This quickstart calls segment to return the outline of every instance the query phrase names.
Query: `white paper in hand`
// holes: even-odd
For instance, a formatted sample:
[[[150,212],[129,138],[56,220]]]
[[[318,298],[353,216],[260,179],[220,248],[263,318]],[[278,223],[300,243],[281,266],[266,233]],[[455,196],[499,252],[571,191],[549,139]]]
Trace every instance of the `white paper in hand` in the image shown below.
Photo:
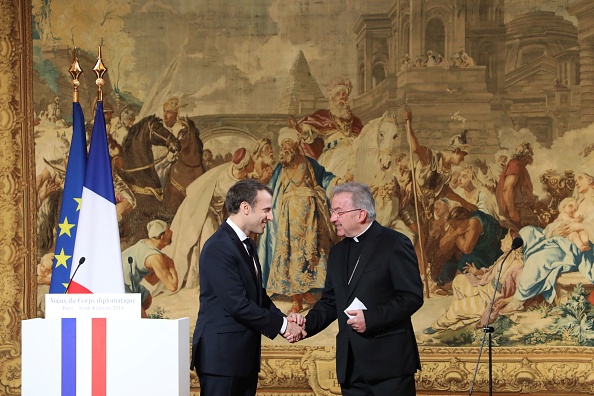
[[[367,309],[365,305],[356,297],[355,298],[350,305],[346,308],[344,312],[350,318],[348,319],[355,317],[353,316],[348,314],[347,311],[360,310],[365,310]]]

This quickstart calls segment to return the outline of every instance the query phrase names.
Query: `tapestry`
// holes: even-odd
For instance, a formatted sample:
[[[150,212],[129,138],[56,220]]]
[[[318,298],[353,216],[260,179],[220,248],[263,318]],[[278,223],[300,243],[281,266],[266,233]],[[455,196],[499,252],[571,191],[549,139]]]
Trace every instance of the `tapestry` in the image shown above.
[[[275,227],[263,237],[254,237],[263,267],[264,285],[282,311],[307,313],[323,288],[328,250],[337,240],[329,216],[332,185],[354,180],[369,185],[376,201],[377,221],[408,236],[415,243],[425,292],[425,303],[412,319],[420,347],[478,347],[486,324],[493,325],[495,346],[594,346],[594,153],[594,44],[579,28],[592,23],[594,5],[571,1],[341,0],[181,0],[67,1],[33,0],[33,84],[37,197],[38,316],[43,316],[43,299],[51,281],[55,242],[60,229],[59,207],[72,131],[72,89],[69,71],[75,53],[83,72],[78,90],[90,140],[97,95],[94,72],[99,46],[105,66],[104,111],[112,163],[124,272],[136,292],[142,293],[143,311],[148,318],[190,318],[192,332],[198,310],[199,288],[198,258],[202,246],[227,217],[224,201],[227,188],[243,178],[254,178],[275,188],[291,153],[281,147],[280,136],[295,132],[301,145],[296,149],[332,173],[327,184],[305,179],[306,187],[324,192],[316,201],[318,232],[309,234],[296,206],[288,210],[275,207]],[[155,273],[134,271],[127,260],[143,254],[140,242],[158,238],[166,228],[172,231],[171,239],[159,242],[158,253],[166,256],[178,282],[162,282]],[[303,341],[304,345],[335,346],[336,323],[320,335]],[[303,238],[304,250],[296,253],[282,249],[293,238]],[[513,238],[522,238],[523,246],[512,250]],[[268,344],[283,345],[281,337]]]

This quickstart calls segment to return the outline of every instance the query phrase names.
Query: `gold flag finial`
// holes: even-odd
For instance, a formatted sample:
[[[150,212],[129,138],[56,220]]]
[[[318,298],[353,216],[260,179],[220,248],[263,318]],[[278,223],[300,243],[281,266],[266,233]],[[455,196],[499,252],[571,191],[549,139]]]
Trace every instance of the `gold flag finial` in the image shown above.
[[[78,88],[80,84],[79,78],[83,71],[80,67],[78,60],[76,50],[76,46],[73,49],[73,63],[69,69],[69,73],[71,74],[72,79],[71,83],[73,87],[73,102],[79,102],[79,93]]]
[[[102,87],[104,83],[103,75],[107,72],[107,69],[103,63],[101,56],[101,45],[98,48],[98,56],[97,61],[93,69],[97,77],[96,82],[97,87],[98,85],[97,101],[103,101],[103,96]]]

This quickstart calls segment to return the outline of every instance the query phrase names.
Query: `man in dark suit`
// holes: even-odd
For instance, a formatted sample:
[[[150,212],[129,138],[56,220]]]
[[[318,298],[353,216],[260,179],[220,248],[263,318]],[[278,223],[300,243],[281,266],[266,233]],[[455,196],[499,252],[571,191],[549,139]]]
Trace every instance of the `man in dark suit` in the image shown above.
[[[308,337],[323,330],[337,318],[339,322],[336,350],[336,361],[337,377],[344,395],[395,395],[402,396],[415,395],[414,373],[420,368],[420,359],[410,316],[423,305],[423,289],[415,252],[410,240],[402,234],[382,226],[375,221],[374,200],[367,186],[357,183],[346,183],[333,188],[331,219],[338,235],[346,237],[330,250],[326,281],[321,298],[306,316],[305,329]]]
[[[275,306],[262,287],[261,268],[253,244],[248,237],[249,233],[262,234],[268,222],[273,220],[272,211],[272,191],[254,179],[246,179],[238,182],[229,189],[225,203],[229,217],[205,244],[199,257],[200,289],[200,306],[193,338],[193,354],[191,368],[195,368],[200,380],[201,395],[224,396],[255,395],[260,367],[261,333],[272,339],[279,333],[292,342],[306,336],[302,329],[303,319],[300,314],[293,314],[288,318]]]

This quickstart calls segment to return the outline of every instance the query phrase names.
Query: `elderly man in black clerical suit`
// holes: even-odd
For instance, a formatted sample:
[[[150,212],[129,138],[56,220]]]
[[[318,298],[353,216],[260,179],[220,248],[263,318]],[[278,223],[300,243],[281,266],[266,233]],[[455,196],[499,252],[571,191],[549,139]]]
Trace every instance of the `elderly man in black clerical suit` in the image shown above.
[[[336,350],[336,362],[337,376],[343,395],[395,395],[402,396],[415,395],[414,373],[420,368],[420,359],[410,316],[423,305],[423,289],[415,251],[410,240],[403,234],[382,226],[375,221],[374,200],[367,186],[357,183],[347,183],[333,188],[331,219],[338,235],[346,237],[331,249],[329,255],[326,282],[321,298],[306,316],[305,330],[308,337],[320,332],[337,318],[339,322]]]
[[[268,222],[273,220],[272,211],[272,191],[267,187],[252,178],[238,182],[229,189],[225,203],[229,217],[205,244],[199,257],[200,275],[200,304],[197,322],[193,337],[193,355],[191,367],[195,367],[200,381],[201,395],[214,396],[255,396],[260,366],[261,333],[272,339],[280,332],[288,341],[293,342],[305,336],[302,328],[303,317],[295,312],[288,318],[276,307],[262,287],[261,267],[252,242],[248,237],[249,233],[262,234]]]

